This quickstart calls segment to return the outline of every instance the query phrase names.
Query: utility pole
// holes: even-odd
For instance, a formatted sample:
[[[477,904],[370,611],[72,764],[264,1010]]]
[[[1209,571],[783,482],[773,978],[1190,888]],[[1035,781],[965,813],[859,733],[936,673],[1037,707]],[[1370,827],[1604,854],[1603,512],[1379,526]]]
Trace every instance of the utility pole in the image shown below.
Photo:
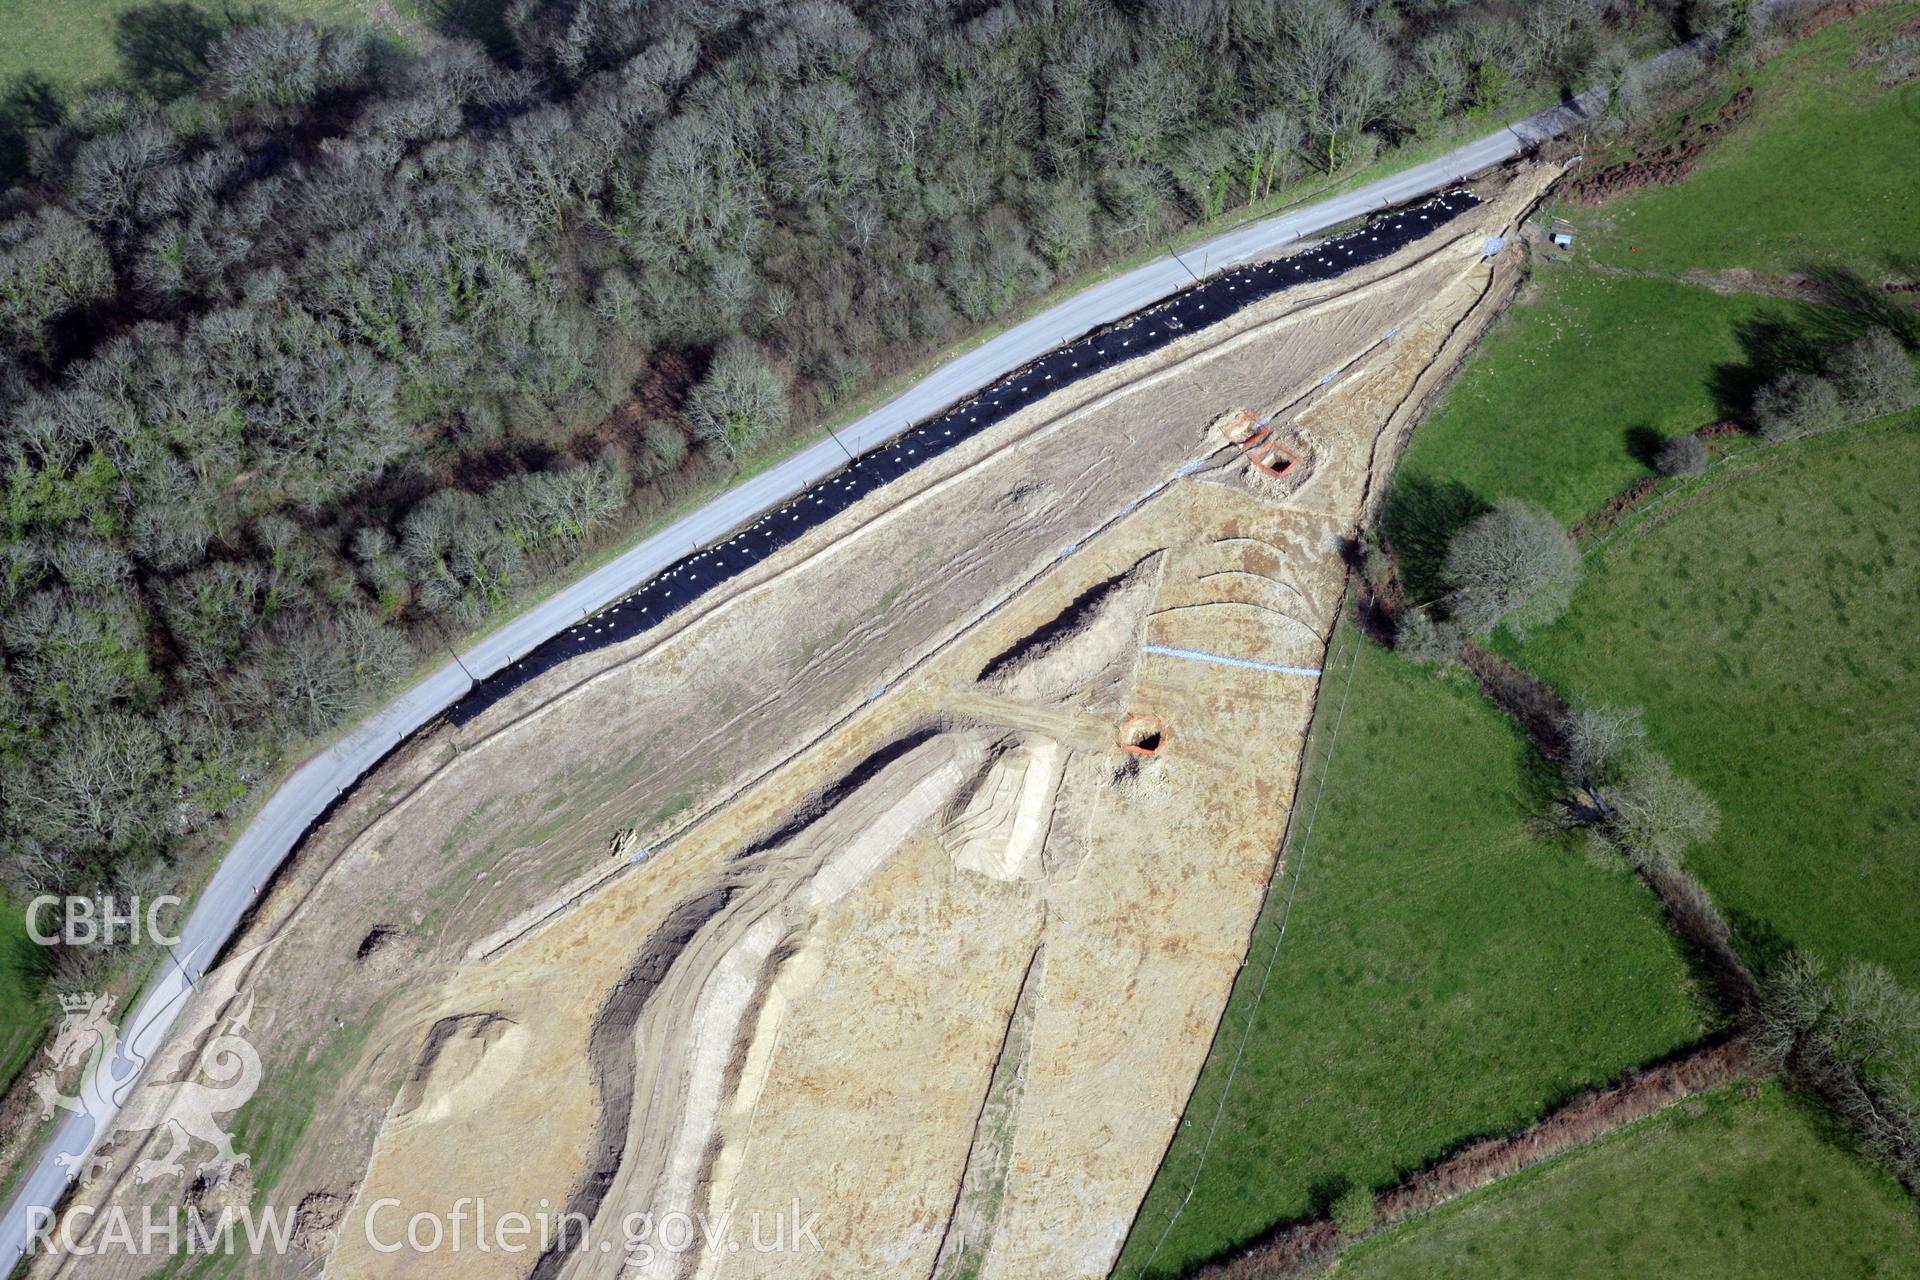
[[[854,457],[830,425],[827,429],[830,436],[846,456],[850,464],[854,461]]]
[[[477,680],[469,669],[465,667],[464,662],[449,642],[446,647],[456,663],[468,678],[471,684],[477,684]]]

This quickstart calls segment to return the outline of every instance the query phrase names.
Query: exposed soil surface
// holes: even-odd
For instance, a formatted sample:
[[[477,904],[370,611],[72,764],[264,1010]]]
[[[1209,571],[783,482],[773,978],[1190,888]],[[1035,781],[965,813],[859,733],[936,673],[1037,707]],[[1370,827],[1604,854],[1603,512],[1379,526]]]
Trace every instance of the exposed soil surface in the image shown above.
[[[254,1169],[263,1203],[314,1206],[308,1241],[334,1277],[977,1275],[1008,1278],[1104,1276],[1179,1119],[1273,872],[1326,644],[1345,585],[1344,548],[1407,421],[1477,328],[1507,261],[1480,258],[1486,234],[1511,231],[1552,174],[1534,168],[1482,185],[1486,202],[1429,242],[1315,288],[1325,300],[1279,294],[1149,357],[1072,386],[872,496],[657,630],[548,672],[461,727],[443,726],[402,749],[342,804],[263,905],[250,937],[294,942],[250,962],[243,984],[260,1009],[263,1102],[298,1109],[301,1136]],[[473,1197],[493,1214],[580,1211],[610,1252],[384,1254],[367,1237],[369,1207],[392,1197],[384,1226]],[[816,1219],[820,1253],[707,1244],[642,1260],[620,1249],[622,1218],[678,1211],[772,1228],[796,1203]],[[1210,425],[1231,405],[1272,421],[1312,459],[1284,492],[1264,487]],[[1128,755],[1115,737],[1133,714],[1165,724],[1156,758]],[[164,1200],[180,1190],[107,1179],[83,1197]],[[255,1264],[264,1275],[311,1274],[311,1251]],[[141,1272],[91,1259],[86,1276]]]
[[[1690,173],[1707,151],[1751,111],[1752,88],[1741,88],[1718,111],[1704,116],[1689,112],[1678,120],[1673,136],[1645,139],[1628,158],[1606,165],[1574,181],[1568,189],[1569,198],[1588,205],[1601,205],[1623,194],[1646,187],[1672,185]]]
[[[1658,488],[1662,477],[1651,475],[1640,478],[1632,485],[1610,498],[1597,509],[1582,516],[1568,531],[1576,541],[1583,541],[1608,531]]]

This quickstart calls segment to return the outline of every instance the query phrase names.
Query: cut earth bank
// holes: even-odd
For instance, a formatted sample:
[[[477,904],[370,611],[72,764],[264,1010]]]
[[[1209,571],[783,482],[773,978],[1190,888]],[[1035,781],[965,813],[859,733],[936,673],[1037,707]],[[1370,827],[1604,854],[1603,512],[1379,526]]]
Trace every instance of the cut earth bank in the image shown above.
[[[1512,289],[1517,246],[1486,259],[1487,237],[1510,235],[1558,170],[1534,164],[1475,184],[1483,202],[1426,238],[1340,278],[1276,295],[1158,352],[1069,387],[865,500],[658,630],[552,670],[467,724],[428,731],[366,780],[309,839],[236,946],[235,997],[266,1066],[259,1095],[232,1121],[256,1204],[303,1208],[297,1250],[246,1264],[262,1274],[355,1276],[1104,1276],[1177,1123],[1234,976],[1282,839],[1324,649],[1345,588],[1344,549],[1422,402]],[[366,1230],[371,1207],[383,1242],[414,1212],[445,1216],[465,1197],[492,1216],[578,1211],[596,1223],[586,1252],[380,1252]],[[731,1220],[736,1242],[628,1259],[621,1220],[640,1211]],[[79,1200],[160,1203],[208,1193],[174,1179],[137,1186],[129,1150]],[[759,1252],[748,1225],[798,1207],[820,1245]],[[1300,461],[1279,478],[1247,465],[1247,434],[1260,421]],[[1131,716],[1157,717],[1157,755],[1124,750],[1116,735]],[[111,1274],[107,1260],[47,1258],[37,1274]],[[212,1007],[182,1021],[206,1035],[228,1012]]]

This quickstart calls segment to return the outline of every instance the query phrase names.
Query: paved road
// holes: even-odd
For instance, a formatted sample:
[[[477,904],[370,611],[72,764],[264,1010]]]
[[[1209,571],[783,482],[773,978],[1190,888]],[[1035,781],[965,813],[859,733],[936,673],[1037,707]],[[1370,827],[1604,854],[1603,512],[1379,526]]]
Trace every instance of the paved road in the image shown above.
[[[276,790],[237,839],[194,905],[172,961],[122,1026],[123,1049],[112,1064],[110,1095],[123,1102],[147,1057],[159,1048],[190,989],[238,923],[252,899],[321,811],[398,743],[466,694],[471,680],[494,673],[568,626],[623,597],[699,545],[714,541],[845,465],[840,443],[825,439],[726,492],[493,632],[372,715],[344,739],[309,759]],[[872,450],[903,430],[1086,330],[1115,321],[1193,283],[1196,276],[1281,249],[1315,231],[1434,191],[1572,128],[1599,105],[1588,95],[1489,134],[1426,163],[1356,189],[1233,231],[1084,290],[940,367],[894,399],[838,433],[839,441],[856,454]],[[19,1256],[30,1238],[32,1207],[56,1204],[70,1178],[57,1156],[86,1151],[94,1132],[95,1118],[70,1113],[0,1219],[0,1258]],[[1653,60],[1670,62],[1688,52],[1678,48]]]

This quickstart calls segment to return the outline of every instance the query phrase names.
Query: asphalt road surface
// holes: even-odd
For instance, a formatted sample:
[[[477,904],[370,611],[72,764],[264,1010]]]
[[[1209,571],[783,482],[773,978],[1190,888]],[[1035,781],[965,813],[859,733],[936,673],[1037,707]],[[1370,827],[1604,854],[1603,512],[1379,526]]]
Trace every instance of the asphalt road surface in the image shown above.
[[[135,1086],[147,1059],[158,1050],[191,991],[265,883],[323,810],[404,738],[455,704],[476,680],[499,670],[550,637],[628,594],[694,549],[719,539],[845,465],[844,447],[858,455],[884,444],[901,431],[1087,330],[1121,319],[1194,283],[1201,275],[1283,249],[1313,232],[1433,192],[1573,128],[1602,105],[1591,93],[1461,146],[1443,156],[1356,189],[1235,230],[1088,288],[939,367],[903,393],[851,425],[736,486],[495,630],[367,718],[341,740],[310,758],[279,786],[234,843],[194,905],[168,964],[121,1027],[122,1044],[95,1091],[122,1103]],[[17,1187],[0,1223],[0,1257],[18,1257],[31,1239],[36,1209],[56,1205],[71,1179],[70,1161],[87,1152],[103,1116],[67,1113],[30,1174]],[[1652,60],[1660,72],[1693,53],[1681,47]]]

